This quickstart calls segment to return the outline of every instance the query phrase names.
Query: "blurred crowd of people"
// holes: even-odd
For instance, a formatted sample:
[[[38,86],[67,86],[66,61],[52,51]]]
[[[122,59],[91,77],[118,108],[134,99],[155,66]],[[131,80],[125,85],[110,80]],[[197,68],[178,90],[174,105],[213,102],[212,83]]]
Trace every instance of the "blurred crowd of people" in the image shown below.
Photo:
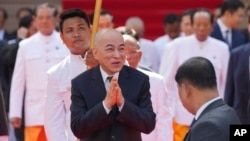
[[[121,33],[124,40],[126,59],[125,64],[149,76],[151,98],[153,110],[156,115],[155,129],[149,134],[142,134],[142,141],[182,141],[190,128],[192,120],[196,117],[196,112],[191,113],[179,95],[181,82],[176,83],[176,74],[180,66],[189,59],[193,57],[203,57],[210,61],[214,68],[216,79],[216,87],[218,91],[218,96],[229,106],[233,108],[242,124],[250,124],[249,114],[250,86],[250,7],[245,7],[243,3],[237,0],[227,0],[214,9],[214,13],[205,8],[187,9],[180,15],[174,13],[168,13],[163,21],[165,34],[152,41],[143,37],[145,29],[143,19],[134,15],[127,19],[122,27],[115,27],[113,12],[103,8],[100,13],[98,32],[106,28],[113,29]],[[1,98],[0,109],[1,115],[0,140],[19,141],[63,141],[74,141],[83,135],[78,134],[76,130],[71,131],[70,113],[71,97],[71,80],[83,72],[87,70],[87,65],[80,65],[87,62],[93,66],[104,63],[91,55],[99,53],[88,49],[90,45],[91,26],[93,22],[94,13],[88,16],[76,10],[71,13],[59,13],[57,8],[53,5],[48,3],[38,4],[34,9],[25,7],[18,10],[16,15],[19,21],[18,29],[12,33],[5,32],[4,25],[8,17],[6,10],[0,7],[0,86]],[[248,25],[241,30],[238,29],[246,14]],[[77,36],[73,33],[76,28]],[[7,125],[1,124],[6,120]],[[84,22],[74,17],[81,18]],[[229,124],[224,131],[229,129]]]

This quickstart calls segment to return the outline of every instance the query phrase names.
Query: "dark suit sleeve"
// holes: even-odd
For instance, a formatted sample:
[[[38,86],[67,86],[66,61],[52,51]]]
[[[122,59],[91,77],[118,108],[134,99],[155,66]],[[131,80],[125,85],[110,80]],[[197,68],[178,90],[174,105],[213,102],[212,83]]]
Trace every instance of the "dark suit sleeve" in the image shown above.
[[[81,93],[80,88],[80,81],[77,81],[79,82],[73,80],[72,83],[71,94],[72,92],[71,101],[72,99],[71,110],[71,127],[72,131],[76,137],[81,138],[83,138],[90,135],[95,132],[113,123],[112,118],[111,116],[107,114],[102,104],[102,102],[99,103],[93,107],[87,107],[86,101]],[[92,101],[87,101],[89,102],[91,102]]]
[[[0,126],[0,136],[7,135],[8,135],[8,128],[7,124],[6,115],[4,104],[3,95],[2,96],[1,86],[0,88],[0,123],[1,121]]]
[[[235,54],[233,53],[231,53],[229,62],[228,69],[226,84],[225,91],[224,99],[227,104],[232,107],[234,105],[233,100],[234,102],[234,87],[235,87],[234,83],[234,79],[233,74],[234,76],[234,70],[235,66],[234,65],[236,61],[235,60]]]
[[[147,79],[144,83],[143,87],[141,88],[140,95],[138,99],[138,104],[136,104],[136,105],[125,98],[125,101],[124,106],[117,118],[119,121],[130,126],[135,128],[140,131],[144,133],[150,133],[155,127],[155,114],[153,111],[152,104],[150,99],[151,95],[149,90],[150,86],[149,84],[149,80],[147,77]]]

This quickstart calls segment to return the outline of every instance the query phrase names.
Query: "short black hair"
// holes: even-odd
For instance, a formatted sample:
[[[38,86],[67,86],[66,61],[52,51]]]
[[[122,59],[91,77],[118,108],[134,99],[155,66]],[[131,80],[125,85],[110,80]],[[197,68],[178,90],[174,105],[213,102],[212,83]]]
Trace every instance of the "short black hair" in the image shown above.
[[[33,14],[33,10],[31,8],[27,7],[21,7],[21,8],[17,10],[16,14],[16,18],[17,16],[18,18],[21,11],[27,11],[31,16]]]
[[[213,16],[213,15],[208,9],[204,8],[199,8],[197,9],[192,13],[191,18],[191,22],[192,26],[194,22],[194,17],[196,13],[203,12],[208,13],[210,19],[210,23],[213,24],[214,17]]]
[[[50,3],[44,3],[37,5],[34,9],[34,13],[33,13],[36,18],[38,9],[43,8],[50,8],[54,11],[53,16],[56,17],[58,13],[58,10],[56,6]]]
[[[188,9],[186,10],[182,13],[180,21],[181,20],[182,22],[182,18],[186,16],[190,16],[191,19],[191,17],[194,12],[194,10],[192,9]]]
[[[90,23],[88,17],[86,13],[80,9],[76,8],[71,8],[73,9],[69,9],[63,12],[60,16],[59,28],[62,33],[62,28],[64,21],[68,19],[68,18],[79,17],[85,20],[88,26],[89,27],[90,27]]]
[[[33,20],[33,16],[31,15],[27,15],[23,17],[20,19],[19,25],[19,29],[21,27],[29,28],[30,27]]]
[[[181,84],[186,81],[197,88],[202,89],[210,89],[217,88],[216,76],[215,71],[213,65],[208,59],[201,57],[193,57],[187,60],[179,67],[175,76],[175,79],[178,84]]]
[[[221,15],[225,15],[223,14],[227,11],[231,11],[229,12],[233,13],[239,9],[240,8],[244,8],[244,4],[239,0],[228,0],[224,2],[221,6]]]
[[[173,13],[169,13],[171,14],[167,14],[164,19],[164,25],[178,23],[180,22],[180,18],[177,14]]]
[[[109,15],[112,17],[112,22],[114,22],[114,18],[112,14],[107,10],[105,9],[101,9],[100,14],[100,16]],[[94,10],[90,15],[89,19],[90,19],[91,24],[93,24],[94,18]]]
[[[4,20],[7,20],[8,16],[8,14],[6,10],[7,9],[5,9],[1,7],[0,6],[0,11],[4,12],[3,13],[3,16]]]

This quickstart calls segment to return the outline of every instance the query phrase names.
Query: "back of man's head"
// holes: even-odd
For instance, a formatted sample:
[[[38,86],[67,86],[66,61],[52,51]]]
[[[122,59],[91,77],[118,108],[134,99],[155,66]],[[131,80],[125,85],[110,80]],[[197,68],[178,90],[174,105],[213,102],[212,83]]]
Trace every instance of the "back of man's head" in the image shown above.
[[[221,15],[223,16],[226,11],[230,11],[228,12],[233,13],[235,12],[240,8],[244,8],[244,4],[239,0],[226,0],[221,6]]]
[[[208,59],[201,57],[193,57],[184,62],[178,69],[176,74],[175,79],[176,80],[178,84],[183,84],[181,83],[187,82],[189,83],[198,89],[215,89],[217,88],[216,77],[215,71],[213,65]]]

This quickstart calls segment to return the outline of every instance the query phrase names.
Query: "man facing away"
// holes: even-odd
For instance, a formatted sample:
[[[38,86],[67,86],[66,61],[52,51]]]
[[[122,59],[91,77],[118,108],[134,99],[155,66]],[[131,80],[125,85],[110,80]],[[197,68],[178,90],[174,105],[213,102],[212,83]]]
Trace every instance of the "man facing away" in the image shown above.
[[[183,105],[191,114],[195,115],[194,119],[190,127],[189,131],[186,135],[184,141],[229,141],[230,133],[229,128],[231,124],[241,124],[234,110],[226,104],[224,102],[219,96],[219,92],[217,86],[215,70],[212,63],[209,60],[202,57],[193,57],[184,62],[178,69],[176,74],[175,79],[178,84],[179,97]]]
[[[71,98],[72,102],[70,110],[71,110],[71,128],[74,134],[83,141],[108,141],[112,140],[127,141],[141,141],[141,132],[149,133],[155,128],[155,113],[153,112],[152,105],[150,98],[149,83],[149,78],[144,74],[136,70],[126,66],[124,66],[125,60],[125,54],[124,41],[122,35],[114,29],[104,29],[96,33],[93,53],[94,57],[99,61],[99,65],[81,74],[72,80],[72,86],[71,90],[72,94]]]
[[[48,75],[47,94],[45,106],[45,128],[47,137],[49,141],[76,141],[76,138],[73,134],[70,128],[70,110],[71,98],[70,100],[71,92],[71,80],[78,75],[88,69],[85,63],[87,56],[87,51],[90,45],[90,38],[91,32],[90,23],[86,13],[78,9],[70,9],[63,12],[60,17],[59,28],[60,26],[60,36],[63,41],[66,45],[70,52],[70,55],[61,62],[48,70]]]

